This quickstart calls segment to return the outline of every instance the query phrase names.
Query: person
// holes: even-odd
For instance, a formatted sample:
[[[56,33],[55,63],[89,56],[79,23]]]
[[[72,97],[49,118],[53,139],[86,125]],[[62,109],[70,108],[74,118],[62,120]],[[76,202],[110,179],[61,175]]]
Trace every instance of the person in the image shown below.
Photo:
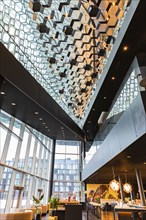
[[[68,202],[70,202],[70,198],[71,198],[69,193],[68,196]]]

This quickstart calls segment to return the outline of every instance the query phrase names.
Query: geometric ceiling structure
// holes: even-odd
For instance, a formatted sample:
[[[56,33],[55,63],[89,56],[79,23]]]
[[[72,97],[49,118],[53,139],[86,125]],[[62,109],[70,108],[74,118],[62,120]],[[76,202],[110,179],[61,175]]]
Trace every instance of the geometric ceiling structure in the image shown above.
[[[93,1],[83,0],[20,0],[5,0],[0,3],[0,7],[2,12],[1,38],[4,45],[49,94],[76,123],[81,128],[84,126],[83,121],[99,82],[113,46],[123,22],[126,13],[129,7],[131,0],[97,0]]]

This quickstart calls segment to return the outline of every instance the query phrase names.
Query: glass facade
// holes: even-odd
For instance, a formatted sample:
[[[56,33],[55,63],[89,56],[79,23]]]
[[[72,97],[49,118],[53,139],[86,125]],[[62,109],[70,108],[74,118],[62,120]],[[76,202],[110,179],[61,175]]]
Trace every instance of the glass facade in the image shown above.
[[[80,152],[81,147],[81,143],[76,141],[56,141],[55,161],[54,168],[54,179],[53,190],[53,194],[59,194],[60,199],[64,199],[68,197],[69,193],[71,197],[74,194],[76,194],[76,198],[81,201],[81,188],[82,188],[80,176],[81,169],[81,150]]]
[[[57,0],[49,1],[49,3],[45,0],[36,1],[26,0],[4,0],[0,2],[0,18],[1,22],[0,27],[0,38],[5,46],[15,57],[54,99],[80,127],[84,127],[82,120],[85,116],[85,114],[93,97],[96,87],[97,87],[115,42],[117,38],[130,5],[131,1],[125,0],[113,1],[113,5],[109,0],[104,4],[99,5],[101,16],[96,16],[92,19],[85,9],[86,7],[86,3],[78,1],[68,1],[67,5]],[[73,29],[71,30],[77,32],[73,34],[66,34],[66,28],[69,27]],[[97,48],[97,53],[94,59],[93,53],[95,44]],[[85,63],[92,68],[85,68]],[[72,64],[71,60],[76,61],[76,64]],[[51,59],[55,57],[55,62]],[[93,65],[95,59],[96,65]],[[62,94],[58,88],[61,88]],[[50,3],[49,7],[45,6]],[[93,38],[95,34],[97,37]],[[72,86],[75,85],[76,89]],[[87,90],[85,94],[84,90]]]
[[[31,128],[27,125],[21,122],[12,116],[1,110],[0,115],[0,133],[1,139],[0,154],[0,167],[1,171],[0,176],[0,198],[1,202],[0,209],[1,212],[8,211],[12,208],[16,208],[18,196],[18,192],[13,189],[17,186],[21,186],[23,188],[21,197],[20,206],[24,206],[32,203],[32,195],[39,195],[38,189],[42,189],[44,193],[44,198],[43,202],[46,203],[48,200],[48,194],[50,169],[50,158],[52,154],[52,140],[35,130]]]
[[[99,148],[106,137],[111,130],[117,122],[123,113],[128,109],[130,105],[139,93],[140,89],[138,82],[136,68],[135,70],[134,68],[125,84],[123,84],[123,87],[121,91],[119,89],[119,95],[118,95],[114,105],[113,106],[107,118],[107,122],[109,120],[112,120],[106,123],[105,122],[105,126],[102,130],[101,128],[101,132],[98,132],[93,143],[93,144],[88,152],[87,151],[86,157],[84,161],[84,166],[88,163]]]

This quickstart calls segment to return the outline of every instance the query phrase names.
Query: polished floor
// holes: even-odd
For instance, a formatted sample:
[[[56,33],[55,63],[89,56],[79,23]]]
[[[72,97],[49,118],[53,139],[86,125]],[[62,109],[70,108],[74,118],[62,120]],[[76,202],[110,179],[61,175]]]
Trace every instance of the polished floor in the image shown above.
[[[83,211],[82,216],[82,220],[101,220],[99,219],[94,215],[90,212],[89,212],[87,217],[87,212],[85,211]],[[114,220],[113,212],[102,212],[102,218],[100,219],[105,220]],[[43,215],[42,220],[48,220],[48,215],[44,216]]]

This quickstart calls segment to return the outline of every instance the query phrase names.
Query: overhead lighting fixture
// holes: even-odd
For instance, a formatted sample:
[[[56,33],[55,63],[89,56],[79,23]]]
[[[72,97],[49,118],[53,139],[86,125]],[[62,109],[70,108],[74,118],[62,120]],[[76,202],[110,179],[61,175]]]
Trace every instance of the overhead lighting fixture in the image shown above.
[[[3,95],[6,93],[2,91],[1,90],[0,94]]]
[[[127,178],[126,173],[125,171],[125,183],[123,184],[123,188],[124,192],[129,193],[133,192],[132,191],[132,187],[131,184],[127,182]]]
[[[123,188],[124,192],[129,193],[133,192],[132,191],[132,187],[131,184],[130,184],[126,182],[123,186]]]
[[[112,166],[113,175],[113,179],[109,184],[109,185],[113,191],[119,191],[120,187],[120,184],[119,183],[115,178],[114,168]]]
[[[11,105],[15,106],[17,104],[15,103],[11,103]]]
[[[132,156],[128,155],[127,157],[128,159],[132,158]]]
[[[128,46],[124,46],[123,49],[123,51],[127,51],[128,50]]]
[[[113,179],[109,184],[112,190],[115,191],[119,191],[120,187],[119,182],[115,179]]]
[[[115,80],[115,77],[114,76],[110,79]]]
[[[144,165],[146,165],[146,162],[144,162]]]
[[[34,112],[35,115],[38,115],[40,113],[38,112]]]

